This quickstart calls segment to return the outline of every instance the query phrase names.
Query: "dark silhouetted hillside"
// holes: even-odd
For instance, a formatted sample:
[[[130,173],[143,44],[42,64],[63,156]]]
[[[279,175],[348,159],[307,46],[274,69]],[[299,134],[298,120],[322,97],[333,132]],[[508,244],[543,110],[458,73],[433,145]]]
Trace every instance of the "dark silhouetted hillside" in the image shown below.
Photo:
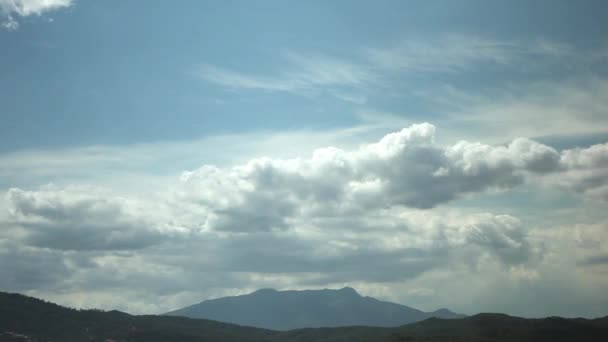
[[[300,342],[403,341],[594,341],[608,341],[608,317],[593,320],[552,317],[541,319],[526,319],[499,314],[481,314],[460,319],[450,319],[430,318],[420,322],[393,328],[368,327],[312,328],[284,331],[273,331],[205,320],[166,316],[134,316],[119,311],[77,310],[67,308],[26,296],[0,292],[0,342],[85,341],[144,342],[166,341],[195,342],[234,341]]]
[[[74,310],[27,296],[0,292],[0,341],[104,341],[108,340],[121,341],[273,341],[269,337],[274,337],[277,333],[260,329],[238,326],[206,320],[194,320],[182,317],[144,316],[134,316],[118,311],[105,312],[97,310]]]
[[[209,319],[242,325],[278,330],[286,330],[311,327],[370,326],[385,327],[394,327],[423,320],[433,316],[443,318],[461,318],[465,315],[458,315],[446,309],[428,313],[403,305],[382,301],[369,297],[360,296],[354,289],[348,287],[338,290],[277,291],[270,289],[264,289],[245,295],[210,300],[168,313],[167,315]]]

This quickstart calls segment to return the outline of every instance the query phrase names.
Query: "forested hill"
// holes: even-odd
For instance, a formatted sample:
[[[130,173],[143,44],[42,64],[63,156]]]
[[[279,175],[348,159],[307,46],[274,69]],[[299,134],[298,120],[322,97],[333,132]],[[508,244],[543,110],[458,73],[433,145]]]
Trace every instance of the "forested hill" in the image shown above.
[[[608,341],[608,317],[591,320],[553,317],[541,319],[527,319],[498,314],[480,314],[460,319],[448,319],[432,318],[416,323],[394,328],[367,327],[313,328],[293,330],[283,332],[247,327],[207,320],[165,316],[135,316],[116,311],[74,310],[23,295],[0,292],[0,341],[29,341],[33,342],[60,341],[147,341],[230,341],[307,342],[322,341],[326,342],[353,341]]]

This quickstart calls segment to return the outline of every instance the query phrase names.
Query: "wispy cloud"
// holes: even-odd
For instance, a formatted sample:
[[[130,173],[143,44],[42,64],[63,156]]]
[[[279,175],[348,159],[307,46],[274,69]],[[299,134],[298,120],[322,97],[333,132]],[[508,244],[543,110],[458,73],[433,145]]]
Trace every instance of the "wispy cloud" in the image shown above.
[[[485,67],[517,71],[534,71],[545,70],[548,65],[568,68],[592,65],[606,58],[606,53],[600,49],[596,51],[579,51],[569,44],[543,39],[537,39],[513,41],[486,38],[482,36],[461,34],[451,34],[424,39],[418,38],[405,39],[389,46],[369,48],[354,51],[349,59],[316,54],[289,53],[283,55],[284,63],[275,70],[267,73],[249,73],[210,64],[199,65],[195,73],[204,80],[232,90],[242,89],[297,93],[307,95],[323,91],[341,100],[357,104],[365,104],[369,96],[393,88],[395,79],[410,74],[454,73],[475,71]]]
[[[374,76],[367,68],[341,60],[323,56],[307,56],[291,53],[285,56],[287,68],[270,75],[263,75],[243,73],[207,64],[199,66],[196,73],[205,80],[233,89],[255,89],[271,91],[302,92],[314,90],[320,87],[333,86],[359,87],[372,81]]]
[[[562,42],[543,39],[517,40],[509,40],[493,39],[478,35],[456,34],[449,34],[425,39],[418,38],[406,39],[390,47],[366,49],[366,53],[370,63],[379,69],[406,72],[459,72],[481,67],[485,65],[492,65],[507,68],[515,67],[519,69],[539,68],[551,64],[583,64],[597,62],[604,54],[597,51],[580,51],[568,44]]]
[[[14,30],[19,27],[19,23],[15,17],[26,17],[34,15],[38,15],[39,16],[47,12],[71,6],[74,1],[72,0],[0,0],[0,19],[2,20],[1,25],[8,30]]]
[[[370,62],[379,69],[409,71],[437,72],[458,71],[480,62],[491,62],[505,65],[513,62],[515,56],[522,52],[522,47],[514,43],[483,38],[476,36],[454,34],[426,40],[418,39],[406,39],[396,45],[386,48],[378,48],[368,49],[366,52]]]
[[[539,137],[560,137],[608,134],[608,118],[605,114],[608,109],[608,81],[600,78],[592,77],[581,79],[565,79],[557,85],[554,81],[546,81],[523,84],[511,84],[499,90],[486,91],[482,90],[476,92],[461,90],[449,86],[439,87],[426,93],[420,92],[427,100],[437,102],[448,115],[450,122],[461,127],[468,126],[478,129],[476,134],[492,139],[492,136],[499,139],[524,136]]]

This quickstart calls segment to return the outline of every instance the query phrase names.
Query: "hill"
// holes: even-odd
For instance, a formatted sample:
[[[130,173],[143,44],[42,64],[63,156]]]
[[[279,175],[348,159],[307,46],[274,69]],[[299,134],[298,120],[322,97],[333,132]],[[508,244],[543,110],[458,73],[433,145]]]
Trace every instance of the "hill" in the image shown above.
[[[166,315],[208,319],[237,324],[276,330],[287,330],[311,327],[363,326],[394,327],[423,320],[431,317],[448,318],[460,318],[465,317],[444,309],[433,312],[425,312],[403,305],[382,301],[369,297],[364,297],[358,294],[354,289],[347,287],[339,290],[278,291],[271,289],[263,289],[246,295],[227,297],[204,301],[200,303],[167,313]]]
[[[118,311],[74,310],[23,295],[0,292],[0,342],[87,341],[123,342],[158,341],[212,342],[216,341],[309,342],[384,341],[388,342],[407,341],[596,341],[608,341],[608,317],[593,320],[552,317],[541,319],[527,319],[498,314],[481,314],[460,319],[450,319],[430,318],[420,322],[393,328],[367,327],[314,328],[280,331],[252,328],[207,320],[165,316],[134,316]]]
[[[146,316],[135,316],[117,311],[104,312],[99,310],[78,310],[67,308],[23,295],[0,292],[0,342],[8,341],[133,341],[273,341],[269,337],[274,337],[277,333],[266,330],[239,326],[206,320],[196,320],[180,317],[168,317],[150,315]]]

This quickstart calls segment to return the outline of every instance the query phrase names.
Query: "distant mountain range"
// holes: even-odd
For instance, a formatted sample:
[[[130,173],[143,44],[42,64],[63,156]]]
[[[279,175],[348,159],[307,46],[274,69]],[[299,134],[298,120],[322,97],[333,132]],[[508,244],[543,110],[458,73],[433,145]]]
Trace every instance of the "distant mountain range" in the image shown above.
[[[246,295],[227,297],[204,301],[200,303],[167,313],[165,315],[207,319],[247,326],[277,330],[287,330],[304,328],[355,326],[394,327],[419,321],[432,317],[449,319],[466,317],[463,315],[454,313],[446,309],[442,309],[432,312],[426,312],[403,305],[382,301],[369,297],[360,296],[353,288],[346,287],[338,290],[329,290],[279,291],[271,289],[262,289]]]
[[[553,317],[541,319],[526,319],[500,314],[480,314],[460,319],[450,319],[430,318],[420,322],[393,328],[369,327],[313,328],[279,331],[247,327],[207,320],[167,316],[134,316],[119,311],[81,310],[71,309],[23,295],[0,292],[0,342],[45,342],[50,341],[93,342],[178,342],[322,342],[378,341],[383,342],[414,341],[455,341],[459,342],[546,341],[558,342],[573,341],[595,342],[608,341],[608,317],[590,320]]]

